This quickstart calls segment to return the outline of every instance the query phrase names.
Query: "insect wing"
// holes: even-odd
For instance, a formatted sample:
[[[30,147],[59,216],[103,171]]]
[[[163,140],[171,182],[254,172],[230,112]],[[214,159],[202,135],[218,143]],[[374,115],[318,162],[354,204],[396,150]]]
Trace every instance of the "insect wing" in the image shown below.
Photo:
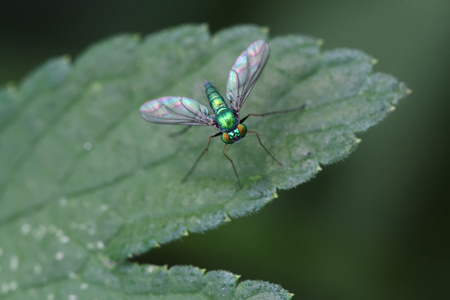
[[[158,99],[149,101],[143,104],[140,108],[140,112],[143,118],[148,121],[153,123],[183,125],[196,125],[213,126],[214,122],[212,117],[210,116],[207,108],[196,101],[185,97],[164,97]]]
[[[238,57],[229,74],[227,85],[227,97],[230,101],[231,107],[235,112],[239,111],[252,89],[264,68],[268,60],[270,53],[269,46],[264,40],[259,40],[254,42]]]

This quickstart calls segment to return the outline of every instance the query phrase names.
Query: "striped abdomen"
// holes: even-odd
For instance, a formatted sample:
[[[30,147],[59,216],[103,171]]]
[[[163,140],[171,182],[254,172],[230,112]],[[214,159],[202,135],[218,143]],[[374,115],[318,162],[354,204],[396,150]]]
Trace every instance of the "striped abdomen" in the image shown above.
[[[227,104],[226,103],[223,98],[211,82],[207,81],[206,81],[204,85],[206,94],[211,107],[216,115],[220,110],[224,108],[228,108]]]
[[[228,106],[222,97],[214,86],[207,80],[204,85],[205,87],[205,92],[207,96],[209,103],[215,114],[215,120],[217,125],[222,132],[229,132],[236,129],[239,122],[234,113]]]

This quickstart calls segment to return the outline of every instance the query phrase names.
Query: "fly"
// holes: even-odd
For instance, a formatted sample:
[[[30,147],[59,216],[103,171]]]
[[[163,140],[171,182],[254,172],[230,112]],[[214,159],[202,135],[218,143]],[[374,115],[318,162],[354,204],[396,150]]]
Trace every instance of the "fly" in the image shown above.
[[[198,157],[182,181],[185,182],[193,172],[200,160],[209,148],[210,143],[213,138],[220,136],[225,145],[222,153],[231,164],[237,179],[238,186],[241,187],[239,176],[233,161],[226,153],[227,146],[237,143],[249,133],[256,135],[260,145],[271,158],[280,165],[282,165],[263,144],[257,132],[248,130],[244,122],[251,116],[264,116],[276,114],[282,114],[302,109],[304,105],[288,110],[276,111],[260,114],[251,113],[240,120],[239,112],[262,72],[268,60],[270,53],[269,45],[264,40],[259,40],[252,43],[236,60],[228,76],[226,95],[230,104],[228,104],[210,81],[204,83],[205,92],[214,115],[210,115],[207,107],[190,98],[169,96],[146,102],[140,108],[140,113],[145,120],[152,123],[194,126],[194,125],[211,126],[220,132],[209,137],[206,147]]]

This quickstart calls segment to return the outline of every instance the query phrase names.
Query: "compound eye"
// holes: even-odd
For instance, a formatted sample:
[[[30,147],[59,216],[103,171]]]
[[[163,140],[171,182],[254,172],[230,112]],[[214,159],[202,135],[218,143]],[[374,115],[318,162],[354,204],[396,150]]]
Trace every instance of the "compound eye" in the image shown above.
[[[232,144],[233,142],[228,134],[229,133],[223,133],[221,137],[222,141],[227,144]]]
[[[246,133],[247,133],[247,129],[246,125],[242,124],[239,124],[237,128],[238,128],[239,132],[240,132],[241,138],[245,137]]]

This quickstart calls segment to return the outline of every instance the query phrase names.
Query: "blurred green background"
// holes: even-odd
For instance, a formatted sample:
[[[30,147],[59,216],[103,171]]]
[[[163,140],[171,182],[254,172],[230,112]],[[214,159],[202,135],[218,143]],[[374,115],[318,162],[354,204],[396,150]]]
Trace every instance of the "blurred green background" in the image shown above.
[[[317,178],[293,190],[279,192],[279,198],[255,215],[236,220],[216,230],[190,236],[148,253],[142,260],[159,264],[192,264],[209,270],[224,269],[242,275],[242,279],[260,279],[280,284],[296,295],[295,299],[450,299],[450,178],[449,174],[450,102],[450,0],[390,0],[368,1],[355,0],[225,1],[67,1],[48,0],[44,1],[1,1],[0,6],[0,85],[19,81],[29,72],[49,58],[66,54],[75,57],[91,44],[115,34],[134,31],[143,35],[182,23],[208,23],[213,33],[234,24],[253,23],[269,27],[272,36],[294,33],[314,36],[325,40],[324,49],[347,47],[360,49],[378,59],[375,70],[389,73],[407,83],[414,93],[401,102],[396,111],[383,122],[367,132],[357,135],[363,139],[356,152],[344,161],[324,168]]]

